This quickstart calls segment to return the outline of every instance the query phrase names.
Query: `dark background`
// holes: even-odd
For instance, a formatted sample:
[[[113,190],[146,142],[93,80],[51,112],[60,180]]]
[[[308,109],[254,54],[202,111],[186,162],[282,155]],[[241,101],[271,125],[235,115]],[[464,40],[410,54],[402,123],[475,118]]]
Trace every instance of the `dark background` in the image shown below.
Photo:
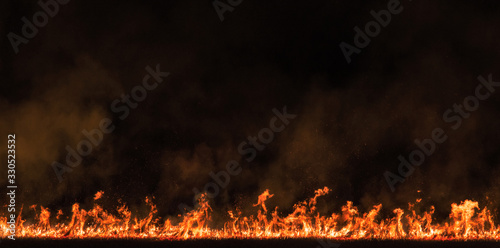
[[[60,7],[59,13],[15,54],[7,37],[8,32],[21,33],[23,15],[29,19],[42,8],[34,1],[13,0],[0,2],[0,54],[0,132],[5,141],[8,133],[16,133],[18,202],[26,205],[39,204],[68,213],[73,202],[80,202],[85,209],[92,206],[92,196],[100,189],[106,193],[100,203],[112,209],[120,197],[136,213],[148,208],[144,204],[145,196],[154,196],[161,217],[179,214],[178,204],[192,205],[193,187],[201,188],[210,181],[209,172],[222,170],[230,159],[240,161],[244,169],[212,202],[218,212],[237,207],[245,209],[266,189],[275,194],[267,203],[286,212],[297,202],[313,195],[315,189],[327,186],[334,190],[319,203],[321,212],[338,211],[346,201],[352,201],[363,210],[369,210],[373,204],[382,203],[385,214],[418,198],[423,198],[423,210],[435,204],[437,216],[447,217],[452,202],[473,199],[494,209],[499,209],[500,171],[500,92],[495,92],[454,132],[442,117],[444,112],[474,92],[479,76],[492,74],[494,81],[499,81],[500,51],[500,11],[498,1],[401,1],[403,9],[360,54],[353,54],[351,64],[347,63],[339,47],[341,41],[353,45],[354,26],[362,27],[373,18],[369,11],[387,9],[387,1],[244,1],[232,11],[224,13],[225,19],[222,23],[210,1],[72,1]],[[449,138],[392,194],[382,174],[386,171],[397,172],[398,155],[406,156],[417,147],[412,141],[431,137],[431,131],[438,126],[444,129]],[[100,120],[105,117],[112,118],[116,127],[92,153],[59,184],[51,164],[56,160],[64,164],[66,144],[74,148],[84,137],[80,131],[97,128]],[[289,112],[298,116],[249,164],[237,152],[237,145],[269,124],[273,108],[281,109],[286,105]],[[111,102],[141,83],[147,65],[156,66],[172,74],[122,121],[109,107]],[[7,169],[1,169],[0,186],[5,189]],[[4,162],[7,152],[5,147],[0,152]]]

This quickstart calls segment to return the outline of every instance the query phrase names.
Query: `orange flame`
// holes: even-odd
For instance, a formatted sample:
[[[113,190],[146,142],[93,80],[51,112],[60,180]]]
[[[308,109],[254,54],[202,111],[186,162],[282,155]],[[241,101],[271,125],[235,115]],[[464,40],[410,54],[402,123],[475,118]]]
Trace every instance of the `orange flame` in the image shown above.
[[[205,194],[200,197],[198,208],[185,214],[177,224],[173,224],[171,218],[161,222],[159,217],[155,217],[157,213],[156,207],[148,197],[145,201],[150,208],[148,216],[143,218],[133,217],[125,204],[116,208],[118,215],[113,215],[95,203],[93,208],[89,210],[80,209],[79,204],[75,203],[72,208],[72,214],[69,221],[62,221],[62,210],[57,211],[56,219],[57,223],[50,223],[51,212],[46,208],[34,205],[29,208],[36,213],[34,219],[29,221],[23,219],[21,210],[16,220],[16,237],[21,238],[81,239],[96,238],[147,238],[176,240],[195,239],[216,239],[239,238],[267,239],[274,238],[318,238],[341,239],[397,239],[420,240],[500,240],[500,226],[494,223],[492,214],[486,207],[481,209],[477,202],[469,200],[452,204],[449,219],[442,223],[433,223],[434,206],[419,216],[414,206],[422,201],[418,199],[415,203],[409,203],[408,211],[398,208],[393,210],[394,216],[383,219],[380,215],[382,204],[376,205],[366,213],[360,213],[351,201],[342,207],[340,214],[333,213],[329,216],[320,215],[316,208],[318,197],[328,194],[331,190],[326,187],[315,191],[314,197],[294,205],[293,212],[285,216],[281,216],[277,209],[269,213],[264,202],[273,196],[267,189],[258,197],[258,201],[254,206],[259,207],[256,216],[241,216],[241,212],[228,211],[229,220],[219,229],[210,227],[212,210]],[[6,238],[9,234],[6,215],[0,215],[0,238]],[[97,200],[102,197],[103,192],[99,190],[93,200]]]
[[[95,194],[94,199],[94,200],[98,200],[99,199],[103,196],[104,192],[103,191],[99,191]]]

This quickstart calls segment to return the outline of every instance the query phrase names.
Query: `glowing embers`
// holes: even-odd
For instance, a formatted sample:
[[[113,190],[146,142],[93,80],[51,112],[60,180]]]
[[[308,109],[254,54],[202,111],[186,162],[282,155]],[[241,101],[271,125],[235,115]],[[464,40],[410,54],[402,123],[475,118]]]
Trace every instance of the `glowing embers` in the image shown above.
[[[477,202],[466,200],[458,204],[452,204],[449,219],[441,223],[434,223],[433,216],[435,210],[432,205],[428,210],[418,215],[415,206],[420,200],[409,204],[408,210],[396,209],[392,211],[392,216],[384,219],[380,214],[382,207],[380,203],[367,212],[361,214],[351,201],[343,206],[340,213],[334,213],[330,215],[321,215],[316,208],[317,198],[332,191],[326,187],[315,191],[314,197],[295,204],[291,213],[285,216],[280,215],[278,209],[269,210],[264,202],[274,196],[267,190],[258,197],[258,201],[254,206],[258,209],[256,215],[244,216],[239,212],[228,211],[227,215],[229,219],[221,228],[214,228],[211,219],[212,209],[204,195],[199,200],[199,207],[185,214],[175,221],[168,219],[163,221],[157,216],[156,206],[146,197],[146,202],[150,208],[148,216],[143,218],[134,217],[125,205],[117,206],[115,216],[96,204],[89,210],[80,209],[79,204],[73,204],[71,217],[63,220],[61,210],[56,213],[56,223],[50,223],[51,212],[46,208],[31,206],[29,211],[36,211],[34,219],[24,220],[20,213],[16,221],[17,229],[17,237],[67,239],[108,238],[117,239],[121,238],[186,239],[211,239],[244,238],[262,239],[277,238],[310,238],[353,239],[399,239],[422,240],[500,240],[500,225],[495,225],[491,212],[486,208],[480,208]],[[0,236],[5,239],[8,234],[7,215],[0,217]],[[103,192],[98,192],[94,198],[95,201],[102,197]]]

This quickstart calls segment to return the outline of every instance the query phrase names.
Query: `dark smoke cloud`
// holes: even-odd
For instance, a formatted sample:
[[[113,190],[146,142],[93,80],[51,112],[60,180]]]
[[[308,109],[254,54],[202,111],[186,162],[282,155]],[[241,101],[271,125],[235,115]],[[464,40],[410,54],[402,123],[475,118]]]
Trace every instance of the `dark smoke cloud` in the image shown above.
[[[352,64],[347,64],[337,44],[343,41],[352,44],[354,26],[362,27],[371,20],[370,11],[386,8],[386,2],[366,4],[334,1],[309,4],[274,1],[242,3],[221,22],[209,1],[159,1],[127,3],[112,1],[70,1],[30,42],[20,46],[19,54],[14,54],[7,38],[1,41],[1,47],[0,129],[3,137],[12,132],[17,134],[18,184],[21,188],[20,201],[26,204],[42,204],[55,208],[68,207],[74,201],[87,203],[95,192],[102,190],[112,199],[121,198],[135,209],[139,209],[145,197],[154,195],[162,216],[179,214],[178,203],[192,204],[194,186],[199,189],[212,180],[208,172],[223,170],[229,160],[238,160],[244,169],[213,202],[221,209],[237,206],[250,210],[258,195],[268,188],[275,196],[268,203],[287,210],[296,202],[312,195],[315,189],[328,186],[334,191],[325,197],[330,212],[350,200],[366,209],[377,203],[384,203],[384,209],[405,206],[407,202],[422,198],[447,214],[451,203],[471,198],[485,202],[486,197],[498,208],[498,193],[500,189],[499,124],[500,91],[494,93],[454,132],[442,118],[444,111],[473,93],[479,77],[492,73],[494,80],[499,81],[498,4],[491,1],[476,2],[460,1],[450,4],[443,1],[401,1],[404,8],[360,54],[354,55]],[[417,147],[413,140],[429,138],[435,127],[446,129],[449,138],[392,194],[382,174],[386,171],[397,172],[398,155],[406,156]],[[65,145],[73,147],[84,137],[80,131],[97,128],[102,118],[112,118],[116,127],[92,153],[59,184],[51,165],[53,161],[65,161]],[[237,151],[238,144],[268,125],[273,109],[285,106],[297,117],[249,164]],[[112,101],[127,93],[143,79],[146,66],[157,65],[172,74],[122,121],[109,107]],[[21,16],[31,17],[40,7],[29,1],[3,1],[0,10],[2,36],[21,30]],[[6,185],[6,176],[1,176],[0,185]]]

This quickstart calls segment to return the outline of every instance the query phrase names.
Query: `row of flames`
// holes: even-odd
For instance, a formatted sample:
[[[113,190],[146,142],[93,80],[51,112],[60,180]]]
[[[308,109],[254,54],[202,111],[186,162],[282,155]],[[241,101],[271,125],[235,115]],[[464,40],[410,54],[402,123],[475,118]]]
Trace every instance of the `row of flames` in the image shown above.
[[[419,216],[414,209],[415,204],[410,203],[408,211],[398,208],[393,211],[393,218],[382,219],[379,215],[382,205],[376,205],[369,212],[360,214],[352,202],[347,202],[340,214],[333,213],[329,216],[323,216],[318,213],[316,207],[317,198],[331,191],[326,187],[315,191],[315,196],[294,206],[294,211],[286,217],[281,217],[276,209],[269,213],[264,202],[273,196],[268,190],[259,196],[258,203],[254,205],[259,208],[256,216],[242,216],[229,211],[230,220],[225,223],[223,228],[210,228],[212,210],[204,194],[200,199],[198,207],[182,216],[178,224],[172,224],[172,220],[161,221],[156,215],[157,211],[156,206],[146,197],[146,201],[151,208],[149,216],[145,218],[133,218],[131,213],[125,205],[116,208],[119,214],[115,216],[96,204],[89,210],[80,209],[79,204],[75,203],[72,208],[71,220],[62,221],[62,210],[57,211],[56,218],[59,223],[50,223],[51,211],[41,206],[38,213],[36,205],[29,207],[36,212],[36,216],[30,224],[19,214],[16,220],[16,237],[27,238],[72,239],[103,238],[148,238],[164,240],[248,238],[255,239],[296,238],[364,239],[398,239],[423,240],[500,240],[500,225],[495,225],[491,212],[486,208],[480,209],[477,202],[466,200],[458,204],[452,204],[449,219],[441,224],[433,222],[434,207]],[[9,235],[6,215],[0,215],[0,237],[5,238]],[[97,193],[94,199],[102,197],[103,191]]]

